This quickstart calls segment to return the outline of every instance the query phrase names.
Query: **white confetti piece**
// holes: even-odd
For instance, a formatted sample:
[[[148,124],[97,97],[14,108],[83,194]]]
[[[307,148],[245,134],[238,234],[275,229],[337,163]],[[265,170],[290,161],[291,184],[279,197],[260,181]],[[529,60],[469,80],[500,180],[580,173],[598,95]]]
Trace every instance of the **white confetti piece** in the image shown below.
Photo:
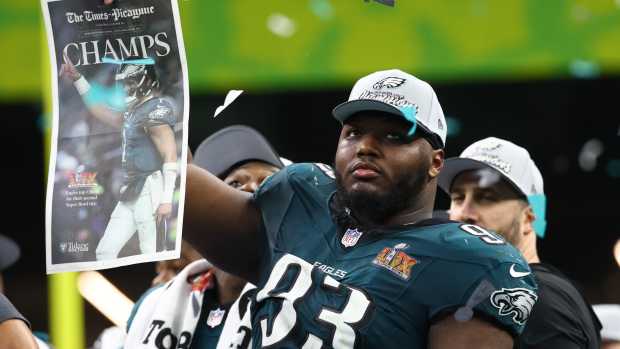
[[[243,90],[230,90],[227,94],[225,98],[224,104],[218,107],[216,110],[214,114],[214,118],[218,116],[221,112],[231,104],[237,97],[243,93]]]

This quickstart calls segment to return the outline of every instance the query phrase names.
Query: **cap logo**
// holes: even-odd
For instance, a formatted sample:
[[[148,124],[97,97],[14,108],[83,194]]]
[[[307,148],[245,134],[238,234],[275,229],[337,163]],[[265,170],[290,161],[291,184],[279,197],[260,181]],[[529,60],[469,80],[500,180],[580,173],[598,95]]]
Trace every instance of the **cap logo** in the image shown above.
[[[498,142],[490,142],[489,144],[485,145],[479,145],[477,148],[478,151],[493,151],[497,150],[502,147],[502,143]]]
[[[439,130],[443,130],[443,124],[441,120],[441,119],[438,118],[438,128]]]
[[[483,153],[473,154],[469,158],[480,161],[490,165],[495,168],[507,174],[511,173],[511,164],[505,161],[494,155],[490,154]]]
[[[357,99],[365,99],[376,100],[396,107],[400,107],[413,106],[418,109],[417,105],[413,104],[406,100],[405,96],[397,94],[390,92],[378,92],[366,90]]]
[[[375,83],[373,86],[374,89],[389,88],[395,88],[400,86],[404,84],[406,80],[407,79],[396,77],[387,77]]]

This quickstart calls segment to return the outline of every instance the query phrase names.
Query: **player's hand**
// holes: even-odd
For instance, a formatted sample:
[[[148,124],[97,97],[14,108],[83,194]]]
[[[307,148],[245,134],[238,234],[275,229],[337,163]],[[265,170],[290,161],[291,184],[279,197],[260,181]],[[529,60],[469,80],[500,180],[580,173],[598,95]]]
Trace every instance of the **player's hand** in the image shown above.
[[[109,5],[113,3],[113,0],[104,0],[104,5]]]
[[[81,76],[80,72],[77,69],[71,62],[68,57],[66,53],[63,53],[64,60],[66,63],[61,64],[60,72],[59,76],[61,77],[65,76],[73,81],[77,81]]]
[[[170,217],[172,213],[172,204],[170,203],[163,203],[161,204],[160,204],[156,212],[156,220],[158,224],[164,219],[166,219]]]

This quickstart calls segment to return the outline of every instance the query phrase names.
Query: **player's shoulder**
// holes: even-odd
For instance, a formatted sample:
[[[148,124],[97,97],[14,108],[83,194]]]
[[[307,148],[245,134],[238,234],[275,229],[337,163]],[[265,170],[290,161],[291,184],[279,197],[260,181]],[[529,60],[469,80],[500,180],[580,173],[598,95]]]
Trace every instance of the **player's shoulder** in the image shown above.
[[[335,171],[328,165],[320,163],[299,163],[297,164],[293,164],[286,167],[288,179],[292,182],[300,185],[309,184],[315,186],[319,185],[332,184],[335,179]]]
[[[173,103],[170,99],[161,97],[157,97],[149,100],[144,103],[141,107],[142,111],[143,119],[151,121],[157,121],[166,123],[171,124],[175,122],[175,112],[174,108]]]
[[[438,249],[433,249],[439,258],[448,260],[479,264],[492,268],[496,267],[498,264],[509,263],[517,264],[527,268],[527,264],[518,250],[510,244],[500,235],[494,232],[473,224],[469,224],[447,220],[437,220],[433,223],[416,229],[430,230],[423,234],[417,234],[430,243],[436,245]]]
[[[586,302],[577,286],[565,275],[561,271],[550,265],[545,263],[536,263],[531,265],[531,268],[537,279],[540,291],[545,293],[545,300],[551,305],[564,304],[569,305],[571,309],[575,309],[575,306],[586,305]]]
[[[304,191],[321,190],[334,184],[335,175],[330,166],[318,163],[297,163],[286,166],[263,182],[258,192],[265,192],[277,187],[287,186],[294,191]]]
[[[175,104],[173,99],[169,97],[163,96],[161,97],[157,97],[152,99],[152,100],[157,107],[165,108],[169,108],[174,111]]]

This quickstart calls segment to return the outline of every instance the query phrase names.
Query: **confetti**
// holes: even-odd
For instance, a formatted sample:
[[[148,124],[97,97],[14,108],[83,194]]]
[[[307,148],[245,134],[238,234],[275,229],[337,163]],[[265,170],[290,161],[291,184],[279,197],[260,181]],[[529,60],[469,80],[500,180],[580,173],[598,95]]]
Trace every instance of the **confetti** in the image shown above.
[[[243,90],[230,90],[227,94],[225,98],[224,104],[218,107],[215,112],[214,114],[214,118],[216,117],[236,99],[242,92],[243,94]]]

